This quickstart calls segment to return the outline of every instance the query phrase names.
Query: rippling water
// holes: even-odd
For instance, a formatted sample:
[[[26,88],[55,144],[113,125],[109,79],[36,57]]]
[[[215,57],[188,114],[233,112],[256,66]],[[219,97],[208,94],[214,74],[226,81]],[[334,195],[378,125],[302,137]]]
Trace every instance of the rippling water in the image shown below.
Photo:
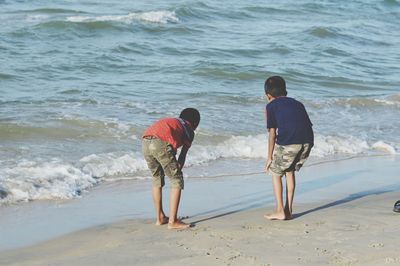
[[[145,1],[141,3],[102,1],[17,1],[0,0],[0,203],[49,198],[71,198],[103,180],[119,178],[149,178],[140,151],[140,137],[145,127],[160,117],[178,115],[181,109],[189,106],[198,108],[202,115],[202,121],[188,159],[188,166],[193,168],[193,175],[201,175],[220,160],[231,160],[236,166],[239,160],[261,160],[265,155],[265,133],[263,83],[268,76],[278,74],[287,80],[289,95],[304,102],[314,124],[316,143],[313,158],[327,159],[331,157],[377,153],[398,153],[400,149],[400,87],[400,5],[398,1],[290,1],[269,2],[261,1],[242,2],[198,1]]]

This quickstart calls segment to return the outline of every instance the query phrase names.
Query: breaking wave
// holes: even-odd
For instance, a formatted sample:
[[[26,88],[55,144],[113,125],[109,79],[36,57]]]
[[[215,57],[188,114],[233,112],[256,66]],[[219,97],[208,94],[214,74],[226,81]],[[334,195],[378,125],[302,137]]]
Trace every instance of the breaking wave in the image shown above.
[[[139,151],[130,153],[115,152],[89,155],[82,158],[77,163],[69,163],[57,158],[46,161],[23,160],[15,165],[0,168],[0,205],[3,204],[35,200],[54,199],[68,199],[80,196],[84,192],[100,182],[117,180],[122,178],[135,179],[150,179],[145,161]],[[187,167],[205,165],[223,159],[264,159],[266,154],[266,134],[251,136],[233,136],[215,145],[204,145],[194,144],[187,159]],[[350,136],[323,136],[317,135],[315,139],[315,145],[310,156],[321,159],[336,155],[351,156],[374,154],[398,154],[397,148],[383,141],[379,141],[372,143]]]
[[[92,16],[70,16],[66,18],[67,21],[72,22],[80,23],[91,22],[108,22],[106,21],[126,23],[129,24],[136,21],[140,21],[144,22],[153,23],[166,24],[170,22],[175,22],[173,23],[180,22],[174,11],[150,11],[148,12],[136,12],[130,13],[126,15],[114,15]]]

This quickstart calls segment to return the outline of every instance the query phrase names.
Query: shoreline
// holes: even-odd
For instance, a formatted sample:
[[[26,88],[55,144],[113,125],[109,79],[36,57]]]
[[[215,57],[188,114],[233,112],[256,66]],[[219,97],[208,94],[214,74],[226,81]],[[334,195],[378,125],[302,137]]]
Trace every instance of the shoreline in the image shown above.
[[[289,221],[269,221],[263,218],[265,208],[222,213],[218,215],[207,215],[188,219],[189,222],[195,223],[195,227],[178,231],[169,230],[164,226],[155,226],[152,219],[135,219],[102,225],[69,234],[59,238],[26,248],[0,252],[0,264],[9,265],[169,265],[323,265],[331,264],[338,265],[369,265],[396,264],[400,263],[400,257],[396,235],[400,232],[398,228],[399,214],[392,212],[392,206],[399,196],[398,191],[365,196],[348,200],[329,201],[318,204],[303,204],[296,207],[295,218]]]
[[[73,200],[50,202],[34,202],[2,209],[2,218],[0,222],[0,233],[6,241],[0,241],[0,252],[30,246],[80,230],[121,221],[153,217],[153,208],[149,191],[150,181],[133,182],[132,180],[122,180],[97,187],[83,197]],[[373,194],[394,191],[400,191],[399,176],[399,156],[370,156],[342,160],[338,160],[322,164],[311,164],[301,170],[297,177],[297,185],[294,206],[339,200],[347,201]],[[181,203],[179,215],[193,217],[219,216],[225,213],[233,213],[261,208],[271,210],[274,203],[270,177],[262,173],[246,174],[239,174],[235,176],[212,178],[191,178],[185,179],[186,184]],[[168,204],[167,187],[164,205]]]

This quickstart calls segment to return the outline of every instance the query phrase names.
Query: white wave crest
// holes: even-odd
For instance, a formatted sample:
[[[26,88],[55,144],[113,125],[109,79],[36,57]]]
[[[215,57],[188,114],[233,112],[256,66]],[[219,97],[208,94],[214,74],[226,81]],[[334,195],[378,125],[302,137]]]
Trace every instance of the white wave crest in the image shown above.
[[[11,203],[24,201],[54,199],[68,199],[76,197],[97,183],[110,177],[111,180],[117,180],[125,175],[132,174],[135,179],[143,179],[143,176],[135,176],[136,172],[147,169],[146,164],[141,154],[130,154],[118,155],[113,152],[108,154],[90,155],[81,159],[76,166],[63,162],[59,159],[54,159],[48,162],[38,162],[25,160],[14,166],[0,169],[0,205],[3,203]]]
[[[135,21],[139,21],[153,23],[166,24],[169,22],[180,22],[174,11],[151,11],[147,12],[130,13],[127,15],[116,15],[94,16],[71,16],[66,18],[67,21],[74,22],[90,22],[105,21],[109,21],[120,22],[129,24]]]
[[[318,136],[318,134],[315,138],[315,144],[312,153],[313,156],[322,158],[330,155],[341,154],[361,154],[366,152],[371,148],[366,141],[357,138],[352,136]]]
[[[190,155],[187,161],[189,165],[196,165],[216,160],[222,158],[266,158],[267,154],[267,136],[264,134],[253,136],[234,136],[223,142],[215,146],[199,146],[195,145],[191,148]],[[353,136],[344,135],[342,136],[328,136],[316,135],[313,149],[310,156],[322,158],[334,155],[349,155],[365,154],[373,152],[377,150],[386,154],[396,154],[396,149],[390,145],[380,141],[370,146],[367,141]]]
[[[53,159],[47,162],[23,161],[14,166],[0,168],[0,204],[41,199],[67,199],[77,197],[84,191],[101,181],[127,179],[150,179],[151,175],[148,171],[146,162],[140,152],[125,153],[121,152],[94,154],[81,158],[77,163],[72,165],[59,159]],[[186,166],[197,166],[224,158],[247,159],[261,159],[266,158],[267,148],[267,138],[266,134],[251,136],[234,136],[216,145],[199,145],[195,142],[189,153]],[[370,146],[367,141],[351,136],[326,136],[316,135],[315,144],[310,156],[322,158],[334,155],[355,155],[373,153],[396,154],[396,148],[382,141],[375,142]]]
[[[146,163],[141,154],[137,153],[133,153],[121,155],[118,155],[114,153],[109,153],[107,154],[101,154],[99,155],[93,154],[85,157],[80,160],[80,163],[83,164],[82,169],[83,172],[96,177],[101,177],[121,175],[133,174],[139,171],[148,169]]]
[[[0,191],[3,196],[0,199],[0,203],[26,201],[41,199],[66,199],[75,197],[80,195],[82,191],[86,190],[98,182],[95,178],[88,174],[83,173],[80,169],[56,159],[51,160],[53,161],[47,162],[23,161],[12,167],[5,168],[0,170]]]
[[[207,162],[216,160],[222,158],[261,158],[266,156],[266,136],[262,134],[255,136],[234,136],[223,142],[215,146],[203,146],[195,145],[191,148],[190,155],[187,160],[188,165],[193,165],[202,164]]]
[[[388,144],[382,141],[378,141],[372,145],[372,148],[378,150],[391,154],[396,154],[396,152],[395,148]]]

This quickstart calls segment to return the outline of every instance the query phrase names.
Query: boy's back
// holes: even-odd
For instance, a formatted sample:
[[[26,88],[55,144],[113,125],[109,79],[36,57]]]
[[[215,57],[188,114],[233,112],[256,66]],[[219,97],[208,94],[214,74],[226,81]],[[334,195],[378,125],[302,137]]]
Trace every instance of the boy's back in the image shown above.
[[[280,145],[301,144],[308,143],[313,144],[314,140],[313,134],[312,125],[304,106],[302,103],[290,97],[283,96],[276,98],[268,104],[266,108],[267,114],[267,128],[278,128],[276,142]]]
[[[143,137],[150,136],[154,136],[170,144],[173,148],[176,153],[178,148],[184,145],[189,148],[194,137],[192,126],[188,123],[182,120],[180,121],[176,118],[162,118],[156,122],[148,128],[146,130],[143,135]]]

